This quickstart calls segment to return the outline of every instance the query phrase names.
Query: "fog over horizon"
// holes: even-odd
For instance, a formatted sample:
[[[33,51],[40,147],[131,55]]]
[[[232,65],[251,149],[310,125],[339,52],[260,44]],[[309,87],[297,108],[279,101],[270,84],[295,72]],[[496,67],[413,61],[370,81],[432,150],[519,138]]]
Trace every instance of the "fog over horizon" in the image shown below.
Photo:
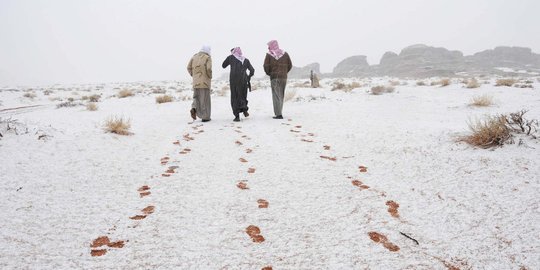
[[[232,47],[240,46],[255,68],[255,77],[263,76],[262,64],[267,50],[266,43],[272,39],[278,40],[282,48],[289,53],[295,66],[301,67],[314,62],[321,63],[321,72],[330,72],[341,60],[354,55],[366,55],[370,65],[378,64],[385,51],[399,52],[408,45],[421,44],[461,51],[466,55],[501,46],[527,47],[540,54],[539,16],[540,2],[531,0],[511,1],[498,0],[452,1],[415,0],[407,1],[374,0],[358,1],[282,0],[258,2],[244,0],[234,1],[200,0],[190,1],[96,0],[92,1],[46,0],[0,0],[0,86],[143,81],[172,80],[188,80],[186,66],[191,56],[205,43],[211,46],[215,79],[226,71],[220,66]]]

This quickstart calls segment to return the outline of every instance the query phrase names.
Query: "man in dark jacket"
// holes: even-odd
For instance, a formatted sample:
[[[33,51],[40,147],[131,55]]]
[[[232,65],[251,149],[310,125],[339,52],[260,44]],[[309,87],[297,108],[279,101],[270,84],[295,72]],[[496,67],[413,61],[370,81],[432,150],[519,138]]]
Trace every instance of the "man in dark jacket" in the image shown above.
[[[248,84],[251,78],[254,74],[254,69],[248,59],[244,57],[240,48],[241,47],[236,47],[231,50],[231,54],[224,61],[222,65],[223,69],[230,65],[230,79],[231,101],[231,105],[235,118],[233,121],[237,122],[240,121],[239,115],[242,111],[245,117],[249,116],[247,103],[248,104],[247,98]],[[249,74],[247,74],[247,70],[249,70]]]
[[[284,98],[284,94],[287,81],[287,74],[292,68],[292,63],[288,53],[280,49],[277,40],[273,40],[267,43],[269,52],[266,55],[264,63],[264,70],[267,75],[270,76],[271,82],[272,93],[274,112],[274,119],[283,119],[282,113]]]

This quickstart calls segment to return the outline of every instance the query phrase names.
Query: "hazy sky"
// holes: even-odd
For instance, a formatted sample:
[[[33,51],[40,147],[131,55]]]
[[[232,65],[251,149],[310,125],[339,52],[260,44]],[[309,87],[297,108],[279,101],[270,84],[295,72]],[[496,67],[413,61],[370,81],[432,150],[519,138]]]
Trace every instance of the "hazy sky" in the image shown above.
[[[370,64],[377,64],[385,51],[399,52],[405,46],[420,43],[462,51],[467,54],[501,45],[524,46],[532,48],[534,52],[540,53],[540,0],[335,0],[275,0],[269,1],[241,0],[237,1],[213,0],[182,1],[178,0],[0,0],[0,85],[30,85],[41,84],[165,80],[177,80],[189,78],[185,67],[191,56],[199,50],[202,44],[211,44],[216,77],[223,72],[221,64],[233,46],[240,46],[256,68],[256,76],[263,76],[262,63],[267,49],[266,42],[276,38],[284,50],[288,51],[295,66],[301,66],[318,61],[323,72],[330,72],[338,62],[351,55],[367,55]]]

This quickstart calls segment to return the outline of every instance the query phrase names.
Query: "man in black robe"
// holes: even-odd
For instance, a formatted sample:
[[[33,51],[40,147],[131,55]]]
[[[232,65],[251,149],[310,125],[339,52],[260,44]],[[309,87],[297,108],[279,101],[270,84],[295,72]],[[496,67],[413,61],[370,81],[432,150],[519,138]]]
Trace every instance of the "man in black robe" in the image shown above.
[[[240,48],[236,47],[231,50],[231,55],[225,59],[222,65],[223,69],[230,65],[230,79],[231,101],[232,110],[235,117],[233,121],[237,122],[240,121],[239,114],[243,113],[245,117],[249,117],[248,108],[247,93],[249,81],[254,74],[254,69],[248,59],[244,57]],[[249,70],[249,75],[246,71]]]

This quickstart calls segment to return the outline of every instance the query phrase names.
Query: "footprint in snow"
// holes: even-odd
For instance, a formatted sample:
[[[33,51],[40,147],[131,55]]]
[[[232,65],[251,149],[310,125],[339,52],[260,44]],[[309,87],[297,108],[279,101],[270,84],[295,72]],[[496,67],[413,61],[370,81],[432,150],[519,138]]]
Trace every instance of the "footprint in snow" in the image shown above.
[[[119,241],[111,242],[109,238],[106,236],[102,236],[95,239],[90,246],[91,248],[91,256],[102,256],[106,254],[108,250],[103,248],[105,246],[111,248],[123,248],[125,244],[126,241],[121,240]]]
[[[244,151],[247,153],[252,153],[253,151],[253,150],[249,148]]]
[[[258,208],[268,208],[269,204],[269,202],[263,199],[260,199],[257,201],[259,205],[258,204]]]
[[[321,155],[320,158],[325,159],[332,161],[337,161],[337,158],[336,157],[332,157],[326,156]]]
[[[241,180],[243,181],[238,182],[236,186],[240,189],[242,190],[246,190],[250,188],[247,186],[247,182],[245,180]]]
[[[146,185],[142,186],[138,189],[139,195],[140,193],[140,198],[142,198],[151,194],[150,189],[150,187]]]
[[[247,159],[241,158],[238,160],[243,163],[247,163],[249,161],[245,160]]]
[[[392,217],[399,218],[399,214],[398,209],[400,205],[392,200],[388,201],[387,200],[386,204],[389,208],[388,207],[388,212],[390,213]]]
[[[235,140],[235,144],[239,145],[239,146],[243,145],[243,143],[237,140],[236,142]]]
[[[248,168],[248,173],[253,174],[251,173],[255,173],[256,169],[254,168]]]
[[[144,219],[149,215],[153,213],[154,213],[155,207],[153,206],[148,206],[143,209],[140,211],[144,214],[140,215],[137,215],[130,217],[130,219],[135,220],[140,220]]]
[[[353,180],[352,183],[355,186],[359,187],[361,191],[362,190],[369,189],[370,187],[366,185],[364,185],[361,181],[357,180]]]
[[[170,158],[168,157],[162,157],[160,161],[162,165],[165,165],[169,162]]]
[[[387,240],[389,239],[384,235],[377,232],[369,232],[368,234],[371,240],[377,243],[381,243],[384,247],[390,251],[395,252],[399,251],[400,249],[398,246]]]
[[[246,233],[249,235],[253,242],[257,243],[261,243],[265,241],[265,238],[259,233],[261,233],[260,229],[257,226],[251,225],[246,228]]]

